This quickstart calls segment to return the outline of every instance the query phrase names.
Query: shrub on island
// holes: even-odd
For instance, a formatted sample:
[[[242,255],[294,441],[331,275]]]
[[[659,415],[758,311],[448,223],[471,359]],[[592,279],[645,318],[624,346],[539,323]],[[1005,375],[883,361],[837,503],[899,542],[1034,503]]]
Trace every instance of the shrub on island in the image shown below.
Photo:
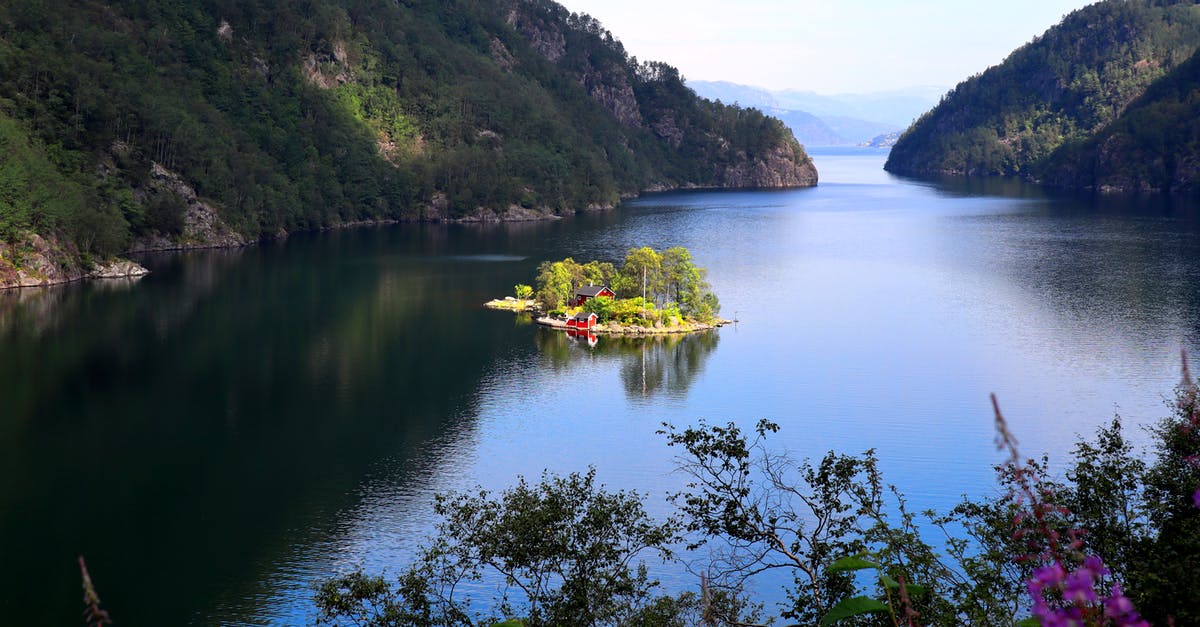
[[[569,257],[559,261],[544,262],[539,267],[534,293],[540,306],[552,314],[560,309],[564,315],[572,310],[578,288],[590,285],[607,285],[617,295],[611,298],[604,296],[587,298],[580,306],[583,311],[596,313],[599,323],[617,322],[624,325],[647,326],[674,326],[686,321],[710,323],[719,312],[719,301],[706,280],[707,269],[694,265],[690,251],[683,247],[669,248],[660,252],[648,246],[629,250],[620,267],[608,262],[592,261],[580,263]]]

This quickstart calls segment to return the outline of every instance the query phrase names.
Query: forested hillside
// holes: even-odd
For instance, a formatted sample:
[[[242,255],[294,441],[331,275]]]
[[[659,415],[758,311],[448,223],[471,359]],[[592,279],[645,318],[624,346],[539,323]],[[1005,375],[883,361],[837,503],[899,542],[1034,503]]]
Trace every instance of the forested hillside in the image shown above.
[[[1163,78],[1151,85],[1142,96],[1133,102],[1120,117],[1088,140],[1065,146],[1052,156],[1038,174],[1043,182],[1058,186],[1080,188],[1149,191],[1194,191],[1200,188],[1200,51]]]
[[[0,3],[0,262],[9,262],[34,231],[87,258],[101,258],[130,249],[229,243],[364,220],[529,218],[609,205],[640,190],[685,187],[769,187],[815,185],[817,175],[803,149],[781,123],[755,111],[699,100],[666,63],[638,63],[602,25],[547,0],[259,0],[64,0]]]
[[[1200,44],[1200,7],[1190,0],[1183,2],[1160,2],[1149,0],[1106,0],[1073,12],[1037,39],[1013,52],[1003,63],[961,83],[899,138],[884,168],[893,173],[918,175],[941,174],[1017,174],[1038,180],[1058,150],[1084,142],[1118,119],[1149,87],[1190,57]],[[1071,177],[1056,176],[1055,180],[1066,181]]]

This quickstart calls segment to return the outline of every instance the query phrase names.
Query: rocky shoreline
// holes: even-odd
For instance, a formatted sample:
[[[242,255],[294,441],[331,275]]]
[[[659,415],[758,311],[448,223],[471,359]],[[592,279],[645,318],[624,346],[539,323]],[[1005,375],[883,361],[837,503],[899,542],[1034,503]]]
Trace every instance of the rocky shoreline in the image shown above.
[[[145,276],[150,271],[134,261],[118,257],[85,269],[82,255],[72,245],[60,243],[57,239],[28,232],[16,244],[0,242],[0,290],[57,285],[88,279],[124,278]],[[157,165],[152,169],[152,182],[144,194],[171,192],[180,197],[185,203],[182,233],[173,238],[158,234],[139,237],[131,245],[127,254],[236,248],[253,245],[261,241],[286,238],[291,234],[284,230],[262,240],[253,240],[242,235],[227,225],[213,206],[199,197],[192,188],[176,174]],[[571,213],[559,214],[549,207],[533,208],[512,205],[503,209],[480,207],[468,214],[454,217],[444,217],[445,203],[436,198],[413,219],[377,219],[352,221],[314,229],[318,231],[400,224],[493,224],[558,220],[574,215],[615,209],[616,204],[588,205]],[[780,188],[779,184],[759,187],[693,187],[686,184],[672,187],[656,185],[635,194],[622,194],[623,201],[646,193],[692,190],[755,189]],[[779,181],[784,188],[816,184],[815,174],[812,179]]]
[[[540,308],[535,300],[529,299],[518,299],[510,296],[502,299],[494,299],[484,304],[485,308],[516,312],[540,313]]]
[[[621,325],[613,323],[599,324],[590,330],[593,334],[608,335],[637,336],[683,334],[709,330],[730,324],[731,320],[716,318],[710,323],[691,321],[672,326],[645,327],[634,325]],[[517,299],[511,296],[500,299],[494,299],[484,304],[484,308],[521,313],[529,313],[537,316],[534,321],[541,326],[565,330],[572,329],[581,330],[574,327],[568,327],[566,318],[556,318],[545,314],[534,299]]]
[[[86,267],[75,247],[52,238],[45,238],[33,233],[28,233],[13,243],[0,242],[0,290],[49,286],[70,283],[87,279],[122,279],[137,278],[150,273],[145,267],[126,259],[112,259]]]
[[[597,335],[641,336],[683,334],[711,330],[734,322],[726,319],[716,318],[710,323],[694,322],[686,322],[673,326],[644,327],[635,325],[622,325],[609,323],[599,324],[591,329],[580,329],[567,326],[566,319],[553,318],[548,316],[542,316],[535,319],[535,323],[546,327],[565,330],[572,329],[580,331],[586,330]]]

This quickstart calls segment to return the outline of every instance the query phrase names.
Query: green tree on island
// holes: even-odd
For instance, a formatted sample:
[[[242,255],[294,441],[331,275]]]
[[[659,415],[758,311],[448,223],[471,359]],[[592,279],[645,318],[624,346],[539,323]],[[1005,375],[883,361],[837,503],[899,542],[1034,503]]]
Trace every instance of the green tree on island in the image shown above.
[[[595,312],[603,323],[611,318],[623,321],[644,320],[667,322],[667,318],[689,318],[707,322],[719,313],[719,301],[706,280],[707,270],[696,266],[689,250],[683,247],[673,247],[660,252],[650,247],[629,249],[619,269],[611,263],[592,261],[582,265],[571,258],[540,264],[535,293],[539,303],[547,312],[559,309],[573,298],[575,290],[586,285],[608,285],[618,296],[610,302],[594,302],[602,299],[589,299],[584,310]]]

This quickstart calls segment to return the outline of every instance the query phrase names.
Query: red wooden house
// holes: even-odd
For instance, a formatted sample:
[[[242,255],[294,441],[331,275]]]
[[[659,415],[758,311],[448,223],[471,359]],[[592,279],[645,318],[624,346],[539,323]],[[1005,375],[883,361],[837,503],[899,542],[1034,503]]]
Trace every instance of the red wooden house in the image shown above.
[[[590,330],[595,328],[598,318],[597,314],[590,312],[580,312],[566,321],[567,329],[585,329]]]
[[[568,304],[573,307],[577,307],[581,306],[591,298],[602,296],[611,298],[615,298],[615,292],[606,286],[586,286],[577,289],[574,294],[574,299]]]

